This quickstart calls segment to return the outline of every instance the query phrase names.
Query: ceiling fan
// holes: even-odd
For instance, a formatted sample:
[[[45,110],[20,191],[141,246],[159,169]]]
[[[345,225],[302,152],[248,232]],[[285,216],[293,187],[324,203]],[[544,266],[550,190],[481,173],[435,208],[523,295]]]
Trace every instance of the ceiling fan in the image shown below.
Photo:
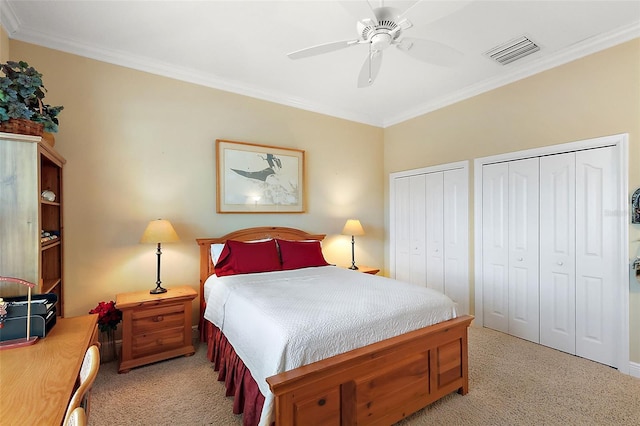
[[[291,52],[287,56],[292,59],[300,59],[330,52],[357,45],[368,45],[369,51],[359,73],[358,84],[359,88],[371,86],[376,79],[382,63],[383,51],[392,46],[416,59],[436,65],[447,66],[452,66],[458,63],[462,57],[462,53],[447,45],[435,41],[409,37],[404,36],[404,32],[414,25],[405,17],[421,0],[417,1],[402,12],[395,8],[384,6],[382,0],[379,7],[372,7],[369,1],[343,1],[339,3],[357,19],[356,25],[358,38],[354,39],[326,43]],[[453,8],[459,9],[459,5]]]

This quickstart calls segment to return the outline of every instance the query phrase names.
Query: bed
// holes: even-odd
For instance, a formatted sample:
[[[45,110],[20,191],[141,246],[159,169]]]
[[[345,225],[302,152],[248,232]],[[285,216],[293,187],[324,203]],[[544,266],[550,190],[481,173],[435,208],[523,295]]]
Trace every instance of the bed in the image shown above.
[[[298,340],[304,355],[298,360],[287,351],[275,369],[270,363],[265,371],[255,366],[264,360],[252,358],[251,351],[243,348],[247,340],[252,341],[257,338],[243,336],[242,321],[232,324],[233,313],[245,310],[254,296],[260,312],[267,310],[251,292],[238,297],[226,287],[231,287],[241,295],[249,288],[245,281],[275,284],[274,290],[260,284],[260,292],[282,291],[281,280],[299,280],[303,273],[311,288],[316,286],[314,279],[324,280],[335,285],[346,273],[360,292],[365,288],[370,292],[405,286],[415,289],[426,290],[415,286],[331,266],[249,274],[245,277],[215,277],[211,248],[222,246],[227,240],[246,242],[272,239],[303,242],[322,241],[325,236],[285,227],[259,227],[236,231],[221,237],[197,239],[200,249],[200,276],[201,338],[208,343],[208,355],[227,387],[227,395],[234,396],[234,412],[243,414],[244,425],[307,425],[311,424],[360,425],[390,425],[452,392],[467,394],[468,387],[467,329],[473,317],[467,315],[455,317],[455,312],[446,319],[431,319],[432,324],[423,326],[416,323],[397,330],[391,335],[385,324],[396,321],[381,321],[387,305],[394,305],[383,298],[385,305],[378,304],[369,329],[382,331],[384,337],[363,337],[374,341],[361,345],[356,337],[339,339],[356,346],[328,354],[321,351],[335,351],[332,344],[325,345],[320,352],[306,351],[306,337],[284,342],[285,352]],[[273,334],[266,324],[270,320],[265,317],[246,329],[258,328],[258,333],[273,336],[274,345],[261,343],[258,348],[264,348],[264,359],[271,359],[271,346],[278,347],[279,334]],[[223,298],[229,310],[225,311],[214,302]],[[303,326],[311,329],[320,321],[307,321]],[[399,293],[398,297],[405,297],[398,291],[387,291],[387,295]],[[348,320],[340,324],[350,324],[361,320]],[[337,336],[346,333],[346,329],[336,331]],[[287,310],[287,305],[283,305],[275,310]],[[293,355],[298,353],[301,348],[294,348]],[[290,322],[299,323],[302,316]],[[213,297],[208,305],[206,296]],[[310,315],[322,315],[320,311]]]

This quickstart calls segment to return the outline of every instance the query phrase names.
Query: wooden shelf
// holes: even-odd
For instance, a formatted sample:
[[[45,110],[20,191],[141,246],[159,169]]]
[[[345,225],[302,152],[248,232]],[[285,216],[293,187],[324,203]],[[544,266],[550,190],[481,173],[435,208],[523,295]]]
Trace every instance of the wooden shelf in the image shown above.
[[[57,286],[61,283],[61,278],[58,278],[54,279],[47,279],[43,280],[42,287],[42,293],[51,293],[55,288]]]
[[[55,246],[57,246],[61,244],[61,239],[59,238],[56,239],[47,241],[41,243],[41,248],[42,250],[46,250]]]
[[[62,316],[64,312],[63,230],[63,167],[65,160],[50,146],[39,137],[5,133],[0,133],[0,155],[7,167],[0,168],[0,182],[7,182],[0,194],[0,217],[10,219],[0,221],[0,270],[3,275],[20,278],[35,284],[33,294],[52,293],[57,295],[57,314]],[[26,295],[26,288],[6,285],[0,285],[0,297]],[[57,232],[58,238],[42,242],[41,237],[41,230]],[[52,191],[55,195],[55,202],[44,200],[41,196],[43,191]]]

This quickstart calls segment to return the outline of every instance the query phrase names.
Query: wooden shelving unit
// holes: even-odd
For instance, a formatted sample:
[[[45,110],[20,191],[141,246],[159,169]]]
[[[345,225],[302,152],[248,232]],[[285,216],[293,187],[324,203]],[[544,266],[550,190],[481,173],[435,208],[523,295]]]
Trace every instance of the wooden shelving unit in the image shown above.
[[[35,283],[34,293],[55,293],[58,298],[57,314],[62,316],[64,312],[63,248],[64,244],[63,199],[63,186],[62,175],[65,159],[39,137],[6,133],[0,133],[0,222],[0,274],[20,278]],[[0,296],[6,297],[26,294],[24,287],[11,284],[0,284]],[[46,231],[58,236],[54,239],[41,242],[41,231]],[[45,200],[41,195],[46,190],[53,192],[56,196],[54,201]]]

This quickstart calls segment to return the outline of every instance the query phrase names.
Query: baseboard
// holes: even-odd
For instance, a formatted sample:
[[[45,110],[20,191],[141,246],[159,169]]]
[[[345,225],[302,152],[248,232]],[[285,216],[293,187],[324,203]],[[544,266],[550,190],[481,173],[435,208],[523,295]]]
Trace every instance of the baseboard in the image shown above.
[[[634,376],[632,377],[640,378],[640,363],[630,362],[629,373],[629,375]]]

